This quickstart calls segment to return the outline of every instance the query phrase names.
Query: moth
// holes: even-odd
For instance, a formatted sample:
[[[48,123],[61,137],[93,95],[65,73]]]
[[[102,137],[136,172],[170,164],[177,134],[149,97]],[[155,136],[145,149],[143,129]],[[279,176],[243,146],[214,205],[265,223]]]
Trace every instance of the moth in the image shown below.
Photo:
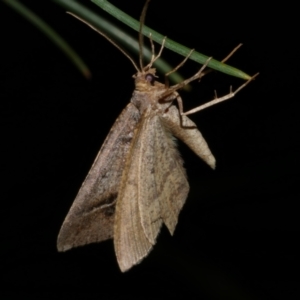
[[[109,239],[113,239],[117,261],[122,272],[126,271],[143,260],[155,245],[158,234],[163,224],[167,227],[172,236],[178,220],[179,214],[186,200],[189,190],[189,186],[182,160],[176,146],[175,138],[179,139],[214,170],[216,161],[205,140],[195,124],[187,115],[203,109],[234,96],[236,92],[245,86],[250,80],[241,86],[236,91],[207,103],[188,112],[183,112],[182,100],[177,91],[189,83],[201,77],[208,60],[195,75],[176,85],[169,86],[156,80],[156,71],[152,66],[155,60],[160,56],[163,46],[156,57],[153,52],[151,61],[147,66],[143,66],[142,59],[142,50],[140,50],[140,68],[131,60],[138,73],[134,74],[135,86],[131,100],[118,117],[105,140],[60,229],[57,242],[58,251],[65,251],[74,247]],[[142,25],[148,1],[147,1],[142,13],[141,20]],[[174,100],[178,102],[178,107],[173,104]],[[176,69],[183,64],[187,57]]]

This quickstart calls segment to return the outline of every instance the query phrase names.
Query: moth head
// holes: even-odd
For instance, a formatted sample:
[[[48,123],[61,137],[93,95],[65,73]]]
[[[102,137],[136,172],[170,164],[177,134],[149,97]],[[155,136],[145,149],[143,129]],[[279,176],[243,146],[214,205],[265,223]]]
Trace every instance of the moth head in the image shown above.
[[[149,68],[151,69],[143,70],[141,73],[140,71],[133,76],[134,79],[135,77],[135,86],[136,90],[141,91],[148,91],[152,89],[152,88],[155,84],[155,78],[157,78],[156,73],[156,69],[154,68]]]

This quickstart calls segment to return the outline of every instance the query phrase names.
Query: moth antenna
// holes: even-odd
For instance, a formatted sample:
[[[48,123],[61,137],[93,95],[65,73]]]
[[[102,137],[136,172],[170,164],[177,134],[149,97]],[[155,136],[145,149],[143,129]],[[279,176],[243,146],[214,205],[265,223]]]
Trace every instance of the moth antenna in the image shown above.
[[[142,29],[145,22],[146,13],[147,11],[150,0],[147,0],[143,8],[140,18],[139,38],[139,51],[140,49],[139,58],[140,66],[141,70],[145,69],[143,67],[143,38]]]
[[[77,15],[70,12],[67,12],[67,14],[69,14],[75,18],[79,20],[88,26],[101,35],[105,38],[118,49],[130,60],[134,67],[137,71],[137,72],[141,72],[140,71],[134,60],[132,59],[128,53],[127,53],[118,45],[111,39],[105,34],[86,21],[82,19],[78,16]]]

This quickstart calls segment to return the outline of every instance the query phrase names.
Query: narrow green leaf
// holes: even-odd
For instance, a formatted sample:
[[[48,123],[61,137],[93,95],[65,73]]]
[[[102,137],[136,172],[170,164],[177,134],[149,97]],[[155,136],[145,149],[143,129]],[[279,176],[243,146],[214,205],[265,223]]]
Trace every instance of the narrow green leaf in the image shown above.
[[[60,48],[73,63],[87,79],[91,77],[90,69],[87,66],[79,56],[61,36],[46,23],[34,13],[25,6],[16,0],[1,0],[5,3],[12,8],[26,19],[33,24],[49,38],[55,44]]]
[[[110,3],[106,0],[91,0],[91,1],[110,14],[133,29],[139,31],[140,27],[139,22],[128,15]],[[209,62],[208,67],[233,76],[248,80],[252,77],[249,75],[235,68],[220,62],[214,59]],[[186,57],[190,52],[192,50],[170,39],[167,39],[165,43],[165,47],[173,51]],[[142,32],[145,36],[149,37],[150,32],[153,40],[160,44],[163,42],[164,36],[155,31],[147,26],[143,26]],[[195,50],[189,58],[203,65],[209,57],[197,52]]]
[[[115,41],[117,41],[123,45],[127,48],[134,51],[135,53],[139,53],[139,46],[137,40],[119,28],[114,24],[105,19],[81,4],[72,0],[52,0],[57,4],[63,7],[67,10],[77,15],[84,20],[89,23]],[[166,73],[174,68],[161,58],[159,58],[154,64],[157,69],[159,69],[162,73]],[[183,81],[185,79],[177,72],[170,75],[169,80],[176,83]],[[150,50],[145,47],[144,55],[146,59],[150,60],[152,54]]]

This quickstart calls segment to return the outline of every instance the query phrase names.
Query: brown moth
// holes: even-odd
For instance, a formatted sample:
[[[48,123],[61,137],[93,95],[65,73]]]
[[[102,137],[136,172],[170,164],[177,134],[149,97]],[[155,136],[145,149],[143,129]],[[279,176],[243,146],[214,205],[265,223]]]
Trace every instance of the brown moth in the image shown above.
[[[162,225],[165,224],[172,236],[178,220],[178,216],[186,200],[189,190],[189,186],[182,159],[176,148],[175,137],[181,140],[213,169],[215,168],[215,159],[203,137],[193,121],[186,116],[232,97],[250,81],[253,77],[234,92],[205,104],[188,112],[183,112],[182,101],[177,91],[192,81],[200,78],[208,62],[192,77],[176,85],[170,87],[156,81],[155,69],[151,66],[161,53],[163,45],[158,55],[153,54],[150,63],[144,67],[142,63],[142,50],[140,52],[140,68],[131,60],[137,70],[135,77],[135,88],[130,102],[121,113],[111,129],[102,146],[66,217],[58,235],[57,245],[58,251],[65,251],[71,248],[108,239],[113,239],[118,264],[122,272],[141,262],[144,257],[148,255],[155,243]],[[141,25],[144,20],[146,8],[149,1],[147,1],[141,16]],[[142,38],[140,30],[140,49],[142,49]],[[177,100],[178,108],[172,103]],[[175,70],[185,62],[186,58]]]

